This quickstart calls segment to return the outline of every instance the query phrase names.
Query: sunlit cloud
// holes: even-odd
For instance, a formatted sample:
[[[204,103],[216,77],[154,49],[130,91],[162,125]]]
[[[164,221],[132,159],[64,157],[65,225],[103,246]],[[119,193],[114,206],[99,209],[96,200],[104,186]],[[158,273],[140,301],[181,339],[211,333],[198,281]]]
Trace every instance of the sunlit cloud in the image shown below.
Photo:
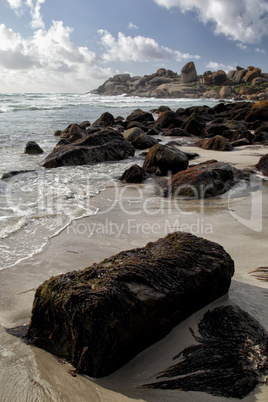
[[[266,51],[263,49],[257,48],[256,47],[255,52],[263,54],[266,54]]]
[[[128,26],[129,29],[139,29],[137,25],[136,25],[131,22],[130,22]]]
[[[248,46],[245,45],[241,43],[237,43],[237,47],[242,50],[245,51],[249,50],[248,49]]]
[[[40,28],[44,28],[44,24],[43,19],[41,13],[41,5],[45,3],[46,0],[7,0],[8,3],[11,9],[13,9],[16,13],[18,15],[22,14],[25,10],[29,10],[31,16],[31,20],[30,25],[33,29]]]
[[[214,23],[214,32],[217,34],[224,34],[227,38],[245,43],[257,43],[261,41],[263,37],[268,35],[268,4],[267,0],[181,0],[154,0],[156,4],[163,6],[168,9],[174,7],[178,7],[182,12],[193,11],[197,14],[200,21],[205,24],[209,22],[209,21]]]
[[[71,41],[70,36],[73,30],[69,27],[65,27],[61,21],[54,21],[48,30],[40,29],[34,32],[33,37],[25,39],[19,34],[8,28],[3,24],[0,25],[0,62],[1,70],[0,85],[2,89],[11,86],[18,88],[27,88],[30,92],[37,88],[43,91],[57,91],[66,90],[78,92],[84,91],[88,88],[95,87],[96,81],[100,83],[113,73],[113,69],[100,67],[97,63],[97,58],[95,53],[90,51],[87,47],[78,47]]]
[[[214,71],[222,70],[226,72],[236,69],[234,65],[227,65],[216,62],[210,61],[206,66],[207,69]]]
[[[101,29],[97,32],[101,35],[101,43],[106,50],[106,51],[101,57],[103,62],[119,61],[126,62],[146,62],[170,60],[180,61],[184,59],[195,58],[197,59],[201,56],[195,55],[191,55],[187,53],[182,53],[177,50],[173,50],[167,47],[161,46],[153,39],[148,37],[138,36],[133,37],[124,35],[123,33],[119,32],[117,38],[113,37],[107,30]]]

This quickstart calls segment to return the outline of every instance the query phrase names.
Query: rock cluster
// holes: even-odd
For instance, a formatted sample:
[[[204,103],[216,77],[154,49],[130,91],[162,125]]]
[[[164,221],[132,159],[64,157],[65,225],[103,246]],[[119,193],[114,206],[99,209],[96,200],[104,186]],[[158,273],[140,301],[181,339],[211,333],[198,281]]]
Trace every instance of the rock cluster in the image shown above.
[[[165,336],[176,325],[195,312],[214,300],[227,293],[234,271],[234,264],[231,258],[220,245],[187,233],[175,232],[155,242],[148,243],[145,247],[122,252],[81,271],[76,271],[50,278],[37,289],[34,301],[31,320],[27,334],[29,341],[58,356],[64,357],[71,361],[78,371],[95,377],[106,376],[124,364],[138,353]]]
[[[220,103],[213,107],[203,106],[191,107],[174,111],[164,106],[150,112],[139,109],[134,110],[125,120],[122,116],[115,117],[106,112],[92,124],[88,121],[79,124],[71,124],[61,132],[56,132],[60,139],[53,151],[42,161],[42,166],[49,168],[71,165],[80,165],[125,159],[135,154],[135,150],[148,150],[142,166],[135,165],[120,177],[122,181],[135,183],[144,181],[148,176],[170,176],[169,182],[160,181],[164,183],[163,195],[181,196],[202,198],[213,197],[224,193],[241,180],[248,181],[248,175],[225,163],[219,163],[215,160],[189,167],[189,161],[197,157],[196,153],[185,153],[178,148],[179,144],[174,141],[165,145],[161,144],[161,136],[167,137],[192,139],[191,143],[204,149],[219,151],[230,152],[234,147],[259,143],[268,144],[268,101],[260,101],[256,103],[242,102]],[[267,176],[267,159],[262,158],[256,167]],[[157,114],[156,120],[153,114]]]
[[[194,62],[188,62],[181,70],[181,74],[179,75],[173,71],[162,68],[155,73],[150,75],[132,77],[128,74],[119,74],[109,79],[97,89],[91,91],[92,94],[105,95],[120,95],[125,94],[129,96],[151,97],[164,98],[203,98],[230,99],[228,98],[255,100],[268,99],[268,74],[262,73],[261,69],[250,66],[246,68],[239,67],[235,70],[230,71],[226,74],[222,69],[214,72],[208,71],[198,77]]]
[[[67,166],[82,165],[99,162],[121,160],[134,155],[135,151],[134,146],[128,141],[124,137],[119,131],[107,126],[110,122],[114,123],[113,117],[108,113],[104,113],[97,123],[101,125],[87,125],[87,128],[83,128],[83,124],[81,125],[73,124],[67,127],[60,135],[60,140],[52,152],[52,153],[47,156],[41,165],[47,168],[54,168],[62,166]]]

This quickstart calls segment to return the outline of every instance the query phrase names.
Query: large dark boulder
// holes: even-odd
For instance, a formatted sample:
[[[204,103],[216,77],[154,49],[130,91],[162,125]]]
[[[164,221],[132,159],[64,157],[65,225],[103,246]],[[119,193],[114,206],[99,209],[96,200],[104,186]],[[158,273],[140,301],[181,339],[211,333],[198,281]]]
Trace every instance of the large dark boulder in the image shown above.
[[[242,171],[237,169],[226,163],[215,161],[217,160],[211,160],[191,167],[174,175],[165,183],[164,190],[164,195],[167,196],[171,195],[175,197],[188,197],[198,199],[208,198],[223,194],[241,181],[247,178]]]
[[[82,165],[99,162],[121,160],[134,155],[135,150],[131,143],[125,140],[122,134],[112,129],[105,129],[96,133],[90,134],[85,137],[70,144],[68,143],[59,143],[55,148],[52,153],[47,156],[41,165],[47,168],[54,168],[62,166]]]
[[[260,159],[257,165],[256,166],[264,175],[268,176],[268,154],[264,155],[260,158]]]
[[[30,342],[58,356],[67,358],[77,368],[77,372],[84,373],[94,377],[106,376],[127,362],[138,353],[162,338],[176,325],[195,312],[228,292],[235,265],[231,258],[220,245],[187,233],[175,232],[155,242],[148,243],[145,247],[122,252],[88,268],[53,277],[39,286],[36,292],[27,337]]]
[[[157,144],[151,148],[145,158],[144,162],[143,167],[147,173],[155,174],[161,176],[169,174],[169,173],[174,174],[182,170],[187,169],[188,165],[188,159],[186,155],[178,149],[171,146]]]

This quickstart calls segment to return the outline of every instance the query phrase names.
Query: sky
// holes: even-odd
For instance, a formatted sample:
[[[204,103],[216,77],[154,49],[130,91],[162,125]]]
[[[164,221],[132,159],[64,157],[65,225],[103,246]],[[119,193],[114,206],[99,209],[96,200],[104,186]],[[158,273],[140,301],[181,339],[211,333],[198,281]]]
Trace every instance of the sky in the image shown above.
[[[268,0],[34,0],[1,0],[0,9],[0,93],[37,92],[71,92],[84,93],[96,88],[115,74],[128,73],[132,76],[156,73],[159,68],[171,69],[179,74],[183,66],[190,61],[194,61],[198,75],[208,70],[215,71],[222,69],[227,72],[239,66],[246,67],[250,65],[261,68],[263,72],[268,73]]]

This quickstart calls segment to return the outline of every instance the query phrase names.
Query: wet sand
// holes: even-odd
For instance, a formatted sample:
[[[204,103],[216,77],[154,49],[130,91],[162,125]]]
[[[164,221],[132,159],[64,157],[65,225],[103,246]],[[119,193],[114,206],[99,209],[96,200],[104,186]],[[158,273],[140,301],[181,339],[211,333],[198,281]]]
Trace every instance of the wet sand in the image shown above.
[[[183,349],[195,342],[189,330],[189,326],[196,332],[197,326],[205,311],[221,305],[236,304],[252,315],[268,330],[267,302],[268,298],[268,283],[257,280],[250,272],[259,267],[268,265],[268,182],[261,185],[254,182],[254,191],[241,197],[229,197],[206,200],[175,200],[156,197],[151,182],[135,186],[115,184],[92,199],[92,205],[100,210],[97,214],[74,222],[57,236],[52,239],[41,253],[13,267],[0,271],[1,292],[0,297],[0,401],[102,401],[122,402],[131,400],[146,401],[201,401],[228,400],[199,392],[166,391],[142,389],[141,385],[154,380],[157,373],[165,369],[172,364],[172,358]],[[221,244],[235,261],[235,272],[229,294],[196,313],[175,328],[167,337],[141,353],[126,365],[108,377],[100,379],[92,379],[82,376],[72,377],[67,371],[71,366],[57,360],[57,358],[42,350],[24,344],[22,340],[7,333],[5,329],[29,323],[35,288],[45,280],[54,275],[88,266],[122,250],[138,247],[176,230],[187,231]],[[200,158],[192,162],[197,163],[211,159],[232,163],[238,168],[253,168],[263,154],[267,153],[267,146],[249,146],[227,153],[206,151],[191,147],[181,149],[200,153]],[[246,397],[245,401],[266,401],[268,397],[268,389],[264,385],[256,388],[253,394]]]

